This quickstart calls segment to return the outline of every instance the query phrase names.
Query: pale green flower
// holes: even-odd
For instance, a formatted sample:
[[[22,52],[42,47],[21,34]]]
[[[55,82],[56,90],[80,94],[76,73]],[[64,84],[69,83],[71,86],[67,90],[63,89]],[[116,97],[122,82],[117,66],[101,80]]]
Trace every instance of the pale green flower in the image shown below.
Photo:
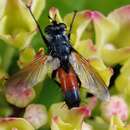
[[[17,88],[13,86],[6,88],[6,92],[5,93],[6,99],[9,103],[13,104],[18,107],[24,108],[26,106],[34,99],[36,94],[35,95],[35,90],[32,88],[27,88],[25,83],[24,85],[23,83],[23,86],[17,87]]]
[[[113,117],[111,116],[115,116],[115,115],[119,117],[122,121],[126,121],[128,118],[128,106],[124,99],[122,97],[118,96],[111,96],[111,97],[110,101],[106,102],[103,102],[101,105],[101,111],[104,118],[108,121],[111,121],[109,120]]]
[[[18,64],[20,67],[21,68],[25,67],[25,66],[31,62],[34,58],[36,53],[35,54],[35,50],[31,47],[27,47],[29,48],[25,48],[25,49],[20,51],[20,56],[19,57]]]
[[[8,1],[2,3],[2,7],[0,10],[1,12],[2,10],[2,14],[0,14],[0,38],[13,46],[20,49],[25,47],[30,44],[30,42],[32,38],[37,31],[37,28],[35,23],[32,17],[29,12],[29,11],[25,5],[25,3],[21,0],[6,0]],[[45,5],[45,0],[32,0],[31,8],[33,13],[36,18],[37,19],[38,19]]]
[[[84,118],[90,116],[91,112],[89,108],[90,107],[84,106],[80,106],[82,107],[69,109],[68,108],[63,101],[62,103],[61,103],[53,104],[51,107],[49,112],[50,116],[51,130],[79,130],[81,129]]]
[[[34,129],[31,124],[26,121],[25,119],[19,118],[0,118],[0,130],[34,130]]]
[[[109,29],[109,30],[113,30],[113,32],[115,32],[111,38],[106,38],[106,41],[104,46],[102,50],[102,57],[104,61],[108,64],[115,64],[123,62],[129,58],[130,56],[130,28],[129,30],[130,26],[130,5],[129,5],[122,7],[113,11],[113,12],[108,15],[107,20],[111,22],[114,26],[110,28]],[[108,36],[107,35],[104,30],[104,35]]]
[[[121,121],[119,117],[115,116],[114,115],[111,119],[111,124],[110,122],[109,130],[130,130],[130,125],[126,125]]]
[[[75,21],[74,28],[72,34],[72,41],[74,45],[74,46],[77,50],[78,51],[85,56],[89,56],[90,58],[90,54],[96,56],[100,56],[106,64],[110,64],[108,65],[120,63],[127,59],[130,55],[130,47],[129,41],[130,41],[129,37],[130,31],[129,32],[130,10],[130,5],[128,5],[121,8],[117,9],[112,12],[106,17],[104,15],[97,11],[86,10],[78,13]],[[65,17],[65,24],[66,22],[69,26],[71,21],[73,13],[71,13]]]

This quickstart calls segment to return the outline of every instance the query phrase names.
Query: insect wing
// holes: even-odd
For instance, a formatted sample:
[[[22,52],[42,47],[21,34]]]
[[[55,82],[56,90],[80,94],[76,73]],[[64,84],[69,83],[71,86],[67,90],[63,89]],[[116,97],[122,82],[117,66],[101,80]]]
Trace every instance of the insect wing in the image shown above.
[[[7,82],[7,87],[13,86],[14,87],[22,87],[20,86],[28,87],[32,87],[42,80],[43,80],[47,73],[48,68],[49,66],[53,66],[54,62],[55,64],[53,68],[56,68],[56,64],[58,66],[57,60],[54,59],[50,56],[44,55],[46,56],[44,56],[40,54],[41,55],[36,56],[34,60],[28,65],[18,72],[11,77],[9,79]]]
[[[109,101],[110,97],[109,92],[105,83],[98,73],[97,72],[89,63],[86,59],[77,53],[76,52],[72,52],[70,56],[70,60],[69,58],[71,64],[79,78],[81,82],[81,86],[87,89],[87,91],[93,94],[99,98],[100,99],[105,101]]]

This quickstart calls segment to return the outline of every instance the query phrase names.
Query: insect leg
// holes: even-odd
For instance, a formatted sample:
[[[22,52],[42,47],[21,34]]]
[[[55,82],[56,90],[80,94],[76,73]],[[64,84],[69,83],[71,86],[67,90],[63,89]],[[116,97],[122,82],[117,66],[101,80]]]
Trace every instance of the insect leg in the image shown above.
[[[79,87],[80,89],[81,85],[81,82],[78,76],[76,75],[78,81]]]
[[[70,25],[69,33],[68,34],[68,38],[70,39],[71,34],[73,25],[77,12],[78,11],[74,11],[74,13],[71,24]]]
[[[55,78],[57,73],[57,69],[53,71],[51,77],[53,80]]]

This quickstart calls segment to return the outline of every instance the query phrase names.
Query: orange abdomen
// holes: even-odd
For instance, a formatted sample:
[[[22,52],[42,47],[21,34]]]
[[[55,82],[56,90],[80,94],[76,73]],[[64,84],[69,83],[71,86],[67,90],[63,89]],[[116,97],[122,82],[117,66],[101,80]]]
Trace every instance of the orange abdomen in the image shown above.
[[[64,70],[63,68],[59,68],[57,72],[58,77],[63,91],[65,100],[67,105],[68,105],[69,108],[76,107],[78,107],[80,102],[79,93],[78,81],[76,75],[72,69],[70,69],[68,73],[64,71]]]

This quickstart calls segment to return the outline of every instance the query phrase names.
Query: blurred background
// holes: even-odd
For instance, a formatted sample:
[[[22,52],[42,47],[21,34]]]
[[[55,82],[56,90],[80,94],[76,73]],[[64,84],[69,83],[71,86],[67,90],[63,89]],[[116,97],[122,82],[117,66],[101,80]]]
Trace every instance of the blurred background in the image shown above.
[[[67,14],[74,11],[75,10],[79,10],[79,11],[88,9],[91,10],[95,10],[99,11],[105,15],[107,16],[113,10],[123,6],[126,5],[130,4],[130,0],[46,0],[46,5],[44,10],[39,20],[39,23],[43,31],[47,25],[49,21],[48,16],[48,12],[51,7],[55,7],[59,9],[61,16],[63,17]],[[60,101],[63,99],[63,95],[59,86],[53,80],[48,77],[47,77],[45,81],[36,86],[37,97],[35,98],[34,103],[38,103],[46,105],[48,107],[52,104],[56,102]],[[13,55],[11,63],[9,67],[7,67],[10,75],[14,73],[19,70],[19,68],[17,64],[17,61],[19,57],[19,53],[17,49],[14,55]],[[1,40],[0,41],[0,56],[4,58],[2,59],[6,59],[6,61],[3,61],[2,66],[6,66],[4,65],[9,61],[6,58],[8,54],[4,54],[8,51],[6,49],[8,45]],[[43,43],[39,33],[35,35],[32,41],[32,45],[35,50],[38,51],[39,47],[43,47]],[[0,105],[4,104],[4,102],[2,98],[0,98]],[[0,61],[1,59],[0,63],[2,60],[1,58]],[[43,86],[45,87],[42,87]]]
[[[101,12],[105,15],[109,14],[111,11],[122,6],[130,4],[130,0],[46,0],[46,5],[44,10],[39,20],[40,25],[43,31],[46,25],[47,27],[47,25],[49,21],[48,16],[48,12],[51,7],[55,7],[59,9],[61,16],[63,17],[68,13],[72,12],[75,10],[79,10],[79,11],[87,9],[92,10],[97,10]],[[37,93],[37,98],[35,98],[35,102],[38,103],[45,104],[48,108],[52,103],[56,102],[61,101],[62,97],[62,94],[60,89],[58,85],[52,80],[48,78],[45,79],[47,80],[43,82],[43,85],[38,85],[38,87],[36,88],[38,95]],[[14,73],[19,70],[19,68],[17,64],[17,61],[19,57],[18,51],[16,50],[15,56],[14,54],[10,65],[8,71],[10,75]],[[43,47],[43,42],[38,32],[37,35],[35,35],[32,41],[32,45],[35,50],[38,51],[39,47]],[[8,54],[5,54],[6,51],[4,50],[6,49],[8,45],[1,40],[0,43],[0,53],[1,57],[4,57],[4,59],[8,59],[4,62],[6,63],[3,62],[3,67],[9,61],[7,60],[9,59],[5,58]],[[44,86],[44,87],[41,86],[45,85]]]
[[[75,10],[80,10],[78,11],[88,9],[101,11],[102,13],[106,15],[113,10],[120,7],[125,5],[130,4],[130,1],[128,0],[47,0],[46,3],[46,7],[40,20],[41,25],[44,27],[44,25],[47,21],[47,19],[45,21],[46,16],[47,17],[49,8],[55,6],[53,7],[57,7],[60,11],[61,15],[63,16],[67,13],[71,12]]]
[[[79,11],[88,9],[93,10],[97,10],[101,12],[105,15],[107,16],[109,13],[115,9],[116,9],[122,6],[130,4],[130,0],[47,0],[46,3],[46,5],[42,15],[39,20],[40,25],[44,31],[44,27],[48,24],[49,21],[48,16],[48,12],[51,7],[55,7],[59,9],[61,16],[63,17],[68,13],[73,12],[75,10],[79,10]],[[37,45],[41,45],[41,37],[40,39],[39,34],[36,35],[34,39],[32,44],[34,45],[36,49],[40,47]]]

